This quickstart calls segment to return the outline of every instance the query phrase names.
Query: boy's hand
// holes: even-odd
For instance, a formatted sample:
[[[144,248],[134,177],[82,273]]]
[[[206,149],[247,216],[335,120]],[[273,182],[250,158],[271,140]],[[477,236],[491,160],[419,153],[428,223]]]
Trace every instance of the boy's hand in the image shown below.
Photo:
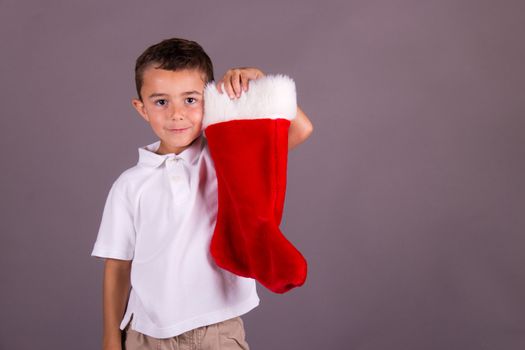
[[[237,98],[241,96],[242,91],[248,91],[248,84],[249,80],[254,80],[266,76],[260,69],[253,67],[240,67],[238,68],[232,68],[228,70],[220,80],[216,82],[216,86],[219,93],[223,93],[223,89],[221,87],[222,84],[224,84],[224,89],[227,93],[231,99]]]

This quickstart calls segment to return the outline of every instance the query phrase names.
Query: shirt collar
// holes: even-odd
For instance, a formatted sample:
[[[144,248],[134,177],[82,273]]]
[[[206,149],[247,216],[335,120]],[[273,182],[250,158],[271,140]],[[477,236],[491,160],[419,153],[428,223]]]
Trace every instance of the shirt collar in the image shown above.
[[[160,140],[144,146],[138,148],[139,155],[139,159],[138,164],[153,167],[157,167],[161,165],[165,160],[170,159],[181,159],[188,164],[192,164],[196,159],[201,151],[203,144],[203,134],[201,133],[192,143],[190,146],[177,155],[174,153],[172,153],[161,155],[155,153],[158,149],[160,145]]]

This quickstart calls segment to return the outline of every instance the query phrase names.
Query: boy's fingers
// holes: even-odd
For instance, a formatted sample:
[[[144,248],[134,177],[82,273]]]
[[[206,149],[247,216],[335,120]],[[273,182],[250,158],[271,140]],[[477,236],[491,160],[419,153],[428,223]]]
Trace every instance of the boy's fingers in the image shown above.
[[[230,79],[226,79],[224,84],[224,88],[231,100],[235,95],[232,87],[231,80],[231,76]]]
[[[226,92],[230,99],[239,98],[243,91],[248,91],[249,87],[249,81],[260,78],[265,74],[258,70],[249,71],[241,69],[229,69],[225,74],[222,79],[217,82],[217,90],[221,93]]]
[[[241,74],[241,80],[242,90],[246,92],[248,90],[248,86],[249,80],[245,75]]]
[[[221,85],[223,84],[221,79],[220,81],[219,79],[219,81],[215,83],[215,87],[216,87],[218,92],[222,94],[222,90]]]
[[[241,74],[237,72],[232,77],[232,84],[234,92],[234,94],[237,96],[235,97],[239,97],[241,93],[241,85],[240,81],[241,77]]]
[[[218,92],[222,94],[223,92],[221,86],[223,83],[222,79],[221,81],[220,79],[217,83],[216,81],[216,87],[218,91]]]

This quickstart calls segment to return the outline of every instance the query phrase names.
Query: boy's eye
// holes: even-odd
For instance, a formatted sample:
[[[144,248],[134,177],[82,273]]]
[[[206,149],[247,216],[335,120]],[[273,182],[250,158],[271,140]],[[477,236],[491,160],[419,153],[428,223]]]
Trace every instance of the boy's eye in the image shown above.
[[[196,99],[192,97],[190,97],[186,99],[187,102],[191,104],[192,104],[196,103]]]
[[[156,104],[162,106],[163,106],[168,102],[164,99],[158,99],[160,100],[156,100],[155,103]]]

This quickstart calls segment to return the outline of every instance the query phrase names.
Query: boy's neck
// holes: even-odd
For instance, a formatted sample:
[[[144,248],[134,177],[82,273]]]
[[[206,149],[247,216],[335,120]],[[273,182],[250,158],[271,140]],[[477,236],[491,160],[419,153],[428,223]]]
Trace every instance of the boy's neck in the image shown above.
[[[176,155],[178,155],[188,148],[192,146],[196,141],[199,137],[196,137],[191,143],[183,147],[173,149],[173,148],[166,147],[165,144],[161,140],[159,148],[155,152],[156,154],[161,155],[169,154],[173,153]]]

